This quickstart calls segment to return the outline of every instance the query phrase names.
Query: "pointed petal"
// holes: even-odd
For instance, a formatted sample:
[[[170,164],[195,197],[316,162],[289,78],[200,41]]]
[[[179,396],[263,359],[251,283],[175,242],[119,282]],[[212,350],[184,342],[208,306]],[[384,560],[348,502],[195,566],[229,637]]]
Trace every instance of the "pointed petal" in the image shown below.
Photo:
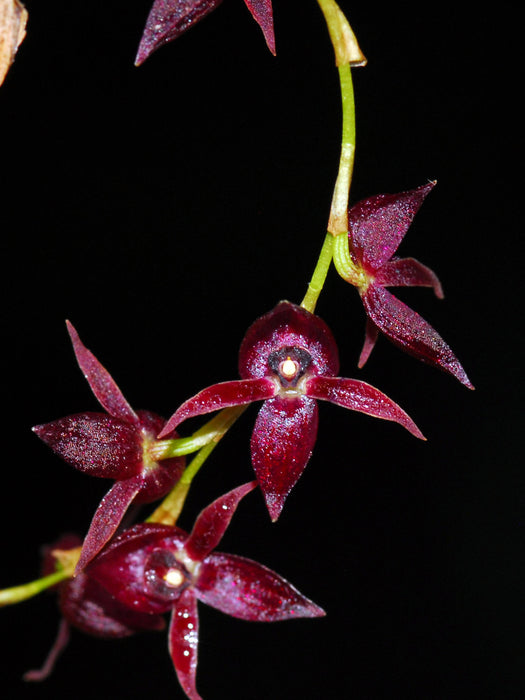
[[[437,275],[428,267],[413,258],[400,258],[389,261],[378,271],[375,279],[376,283],[386,287],[391,286],[417,286],[432,287],[436,296],[442,300],[444,297],[442,287]]]
[[[312,453],[317,434],[318,412],[315,401],[305,396],[286,398],[278,396],[265,402],[258,415],[251,440],[252,461],[256,476],[264,496],[272,521],[277,521],[287,496],[301,475]]]
[[[273,17],[272,0],[245,0],[246,5],[250,11],[253,17],[260,27],[263,32],[267,45],[273,55],[276,55],[275,39],[274,32]]]
[[[135,61],[136,66],[141,65],[152,53],[165,44],[175,39],[209,13],[221,4],[222,0],[155,0],[148,16]]]
[[[418,314],[382,287],[371,283],[362,299],[365,309],[369,317],[388,338],[402,349],[422,361],[437,367],[457,378],[462,383],[469,388],[474,388],[461,365],[450,348],[437,332]]]
[[[44,424],[33,427],[32,431],[57,454],[76,469],[84,473],[101,478],[128,478],[139,471],[142,463],[142,447],[140,441],[140,435],[135,427],[125,422],[102,413],[86,413],[72,415]]]
[[[358,363],[358,367],[361,368],[365,365],[375,345],[379,333],[377,327],[367,317],[365,332],[365,339]]]
[[[231,616],[249,621],[271,622],[304,617],[318,617],[326,615],[324,611],[303,595],[281,576],[256,562],[239,556],[217,552],[210,555],[202,565],[196,585],[196,593],[199,600]]]
[[[350,245],[360,260],[369,271],[376,271],[394,254],[426,196],[434,186],[436,182],[431,182],[419,188],[398,194],[383,194],[374,196],[359,202],[350,208],[348,215],[349,235]]]
[[[112,537],[120,524],[129,506],[141,488],[142,476],[138,475],[127,480],[117,481],[102,500],[95,513],[84,541],[75,572],[77,574],[88,565],[91,560],[96,556]]]
[[[169,651],[181,686],[190,700],[202,700],[196,689],[196,676],[198,645],[199,626],[196,595],[192,589],[186,589],[176,603],[172,614],[169,633]]]
[[[175,430],[180,423],[189,418],[209,413],[224,408],[252,403],[253,401],[264,400],[275,395],[278,387],[270,380],[265,378],[228,381],[213,385],[203,390],[182,404],[172,416],[158,436],[159,439],[165,437]]]
[[[197,561],[202,561],[219,543],[231,520],[241,499],[257,486],[257,482],[253,481],[237,488],[217,499],[202,511],[195,522],[193,529],[185,545],[185,551],[190,558]]]
[[[28,671],[23,674],[23,680],[31,682],[39,682],[47,679],[54,669],[56,662],[60,655],[66,647],[70,638],[70,632],[68,623],[65,619],[61,619],[60,622],[57,636],[41,668]]]
[[[67,328],[72,342],[77,361],[95,396],[106,411],[112,416],[130,423],[138,424],[139,420],[136,414],[124,397],[121,391],[109,373],[89,350],[84,346],[72,324],[66,320]]]
[[[393,401],[374,387],[364,382],[354,379],[327,377],[314,377],[307,382],[307,395],[320,400],[325,400],[340,406],[378,418],[398,423],[404,427],[417,438],[426,439],[411,418]]]

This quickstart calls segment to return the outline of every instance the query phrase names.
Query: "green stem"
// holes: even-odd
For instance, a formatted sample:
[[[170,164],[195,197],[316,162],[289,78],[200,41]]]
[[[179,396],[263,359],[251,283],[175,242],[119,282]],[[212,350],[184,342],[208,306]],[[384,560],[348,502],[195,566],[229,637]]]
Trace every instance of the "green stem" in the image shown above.
[[[175,524],[183,507],[193,479],[218,443],[233,424],[246,409],[248,405],[243,405],[222,410],[218,415],[203,427],[201,431],[205,431],[213,424],[213,436],[198,452],[186,468],[178,482],[153,513],[146,521],[171,525]],[[198,431],[193,435],[196,436],[200,431]]]
[[[70,577],[71,573],[64,569],[62,569],[49,575],[31,582],[5,589],[0,590],[0,607],[20,602],[28,599],[36,595],[50,587]]]
[[[301,306],[312,313],[314,313],[318,298],[323,288],[332,259],[333,251],[334,238],[329,232],[325,238],[317,263],[306,293],[301,303]]]

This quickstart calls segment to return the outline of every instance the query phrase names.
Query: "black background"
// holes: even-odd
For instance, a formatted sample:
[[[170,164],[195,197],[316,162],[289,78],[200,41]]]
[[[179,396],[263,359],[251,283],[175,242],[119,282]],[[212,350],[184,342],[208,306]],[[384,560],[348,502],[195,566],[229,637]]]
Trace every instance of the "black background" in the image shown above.
[[[520,86],[510,3],[498,3],[495,16],[473,15],[447,5],[343,3],[370,64],[355,72],[358,146],[352,201],[381,192],[399,192],[438,179],[398,252],[419,258],[438,272],[447,296],[441,303],[427,290],[404,290],[398,293],[432,323],[456,351],[477,389],[470,392],[453,379],[408,357],[381,338],[364,370],[356,369],[365,319],[357,293],[332,271],[317,309],[338,337],[343,376],[357,376],[379,387],[406,408],[429,439],[424,445],[397,426],[322,404],[316,451],[276,525],[269,522],[259,493],[245,498],[220,548],[253,558],[280,572],[327,611],[327,618],[268,625],[243,623],[202,606],[198,687],[204,698],[425,698],[518,698],[524,696],[525,479],[521,454],[522,430],[521,367],[523,324],[519,293],[522,230],[517,179],[521,160],[516,117]],[[131,404],[169,416],[181,401],[211,383],[237,377],[236,352],[248,324],[283,298],[300,303],[323,239],[338,160],[340,115],[337,73],[322,17],[315,2],[275,0],[278,57],[273,59],[241,0],[229,0],[192,30],[137,68],[132,64],[150,2],[29,2],[28,35],[0,92],[0,149],[4,403],[0,586],[10,586],[36,577],[39,546],[68,529],[83,533],[108,483],[74,473],[31,434],[30,426],[98,406],[74,361],[63,320],[71,318],[82,338],[114,376]],[[2,698],[104,698],[181,697],[162,634],[113,642],[95,640],[76,633],[46,685],[24,686],[20,674],[41,663],[54,637],[59,615],[49,594],[1,611]],[[196,480],[180,523],[188,529],[201,508],[223,492],[251,479],[249,436],[257,408],[252,407],[224,440]]]

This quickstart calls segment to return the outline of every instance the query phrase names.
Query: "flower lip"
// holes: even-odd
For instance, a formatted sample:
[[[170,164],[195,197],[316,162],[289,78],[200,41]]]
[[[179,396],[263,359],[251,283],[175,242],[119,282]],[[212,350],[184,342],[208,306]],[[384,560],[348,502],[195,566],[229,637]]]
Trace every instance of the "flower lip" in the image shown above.
[[[191,574],[171,549],[154,549],[147,559],[144,566],[144,581],[147,594],[162,601],[178,599],[181,594],[192,582],[193,578]]]
[[[312,362],[312,357],[309,352],[300,347],[294,346],[288,346],[270,353],[268,357],[268,365],[271,371],[278,375],[280,384],[283,389],[296,388],[300,379],[305,375]]]

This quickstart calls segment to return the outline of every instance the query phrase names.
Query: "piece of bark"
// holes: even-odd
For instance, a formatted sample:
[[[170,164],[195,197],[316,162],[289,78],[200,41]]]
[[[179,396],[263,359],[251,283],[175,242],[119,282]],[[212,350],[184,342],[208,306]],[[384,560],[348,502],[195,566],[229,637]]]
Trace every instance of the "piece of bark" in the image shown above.
[[[24,38],[26,33],[25,30],[28,14],[24,6],[17,0],[0,0],[0,85],[2,84],[6,74],[14,59],[17,50]]]

